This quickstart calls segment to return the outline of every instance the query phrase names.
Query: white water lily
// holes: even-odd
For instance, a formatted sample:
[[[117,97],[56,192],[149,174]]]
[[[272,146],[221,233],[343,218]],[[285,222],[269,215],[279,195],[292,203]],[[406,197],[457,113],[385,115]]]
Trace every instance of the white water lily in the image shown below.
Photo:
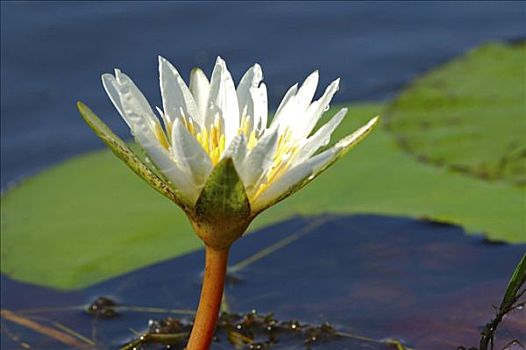
[[[175,67],[163,58],[159,56],[160,87],[162,98],[162,108],[157,108],[159,119],[144,96],[128,76],[116,68],[115,75],[104,74],[102,78],[104,87],[114,105],[128,125],[137,142],[141,145],[159,172],[177,189],[180,201],[191,208],[195,205],[212,171],[223,159],[231,158],[244,187],[250,206],[251,213],[256,214],[292,193],[292,188],[307,182],[323,170],[345,151],[364,137],[374,126],[379,118],[374,118],[361,128],[322,152],[317,152],[330,142],[331,135],[348,111],[344,107],[325,124],[313,132],[339,86],[339,79],[332,82],[318,100],[313,101],[318,82],[318,71],[314,72],[307,77],[301,86],[295,85],[288,90],[278,108],[269,126],[268,119],[267,94],[260,65],[256,64],[245,73],[236,87],[224,61],[218,56],[210,80],[201,69],[195,68],[191,73],[188,87]]]
[[[247,71],[236,88],[224,61],[218,57],[210,79],[199,69],[193,69],[188,87],[175,68],[165,59],[160,56],[159,63],[162,109],[157,108],[159,119],[144,96],[127,75],[116,69],[115,75],[107,74],[102,75],[103,84],[111,100],[130,128],[132,133],[151,161],[146,162],[118,137],[83,103],[79,102],[78,107],[83,118],[102,140],[138,175],[159,192],[180,206],[186,213],[197,235],[203,240],[205,247],[205,269],[200,300],[187,349],[192,350],[208,349],[212,341],[222,298],[229,250],[233,242],[243,234],[252,220],[265,209],[299,190],[341,157],[368,134],[378,122],[378,116],[365,125],[326,150],[318,151],[330,142],[331,135],[346,115],[347,109],[343,108],[319,129],[315,128],[338,88],[339,80],[332,81],[320,99],[313,101],[318,82],[318,71],[310,74],[299,88],[297,83],[288,90],[278,108],[270,125],[268,125],[267,93],[260,66],[256,64]]]

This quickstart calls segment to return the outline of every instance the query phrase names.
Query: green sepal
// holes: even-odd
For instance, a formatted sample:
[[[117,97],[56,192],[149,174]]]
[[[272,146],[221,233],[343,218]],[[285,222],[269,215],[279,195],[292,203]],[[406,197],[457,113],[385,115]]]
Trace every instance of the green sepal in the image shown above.
[[[380,120],[380,116],[377,116],[372,124],[357,138],[352,142],[339,150],[333,157],[333,158],[322,167],[315,172],[308,175],[291,187],[285,192],[274,200],[270,202],[261,208],[257,211],[256,215],[281,201],[300,190],[312,181],[331,166],[337,161],[343,157],[353,148],[357,145],[369,135],[374,129],[378,124]]]
[[[237,172],[231,158],[225,158],[216,165],[209,177],[196,203],[192,220],[194,228],[201,239],[208,245],[217,249],[223,249],[228,247],[238,238],[244,233],[251,220],[251,212],[249,200],[246,194],[244,185]]]
[[[81,115],[84,120],[104,143],[110,148],[115,155],[119,158],[140,177],[152,187],[166,197],[180,206],[183,210],[188,211],[189,209],[188,205],[181,200],[182,197],[174,187],[154,172],[125,142],[112,132],[110,128],[97,116],[93,112],[90,108],[83,103],[79,101],[77,107]]]

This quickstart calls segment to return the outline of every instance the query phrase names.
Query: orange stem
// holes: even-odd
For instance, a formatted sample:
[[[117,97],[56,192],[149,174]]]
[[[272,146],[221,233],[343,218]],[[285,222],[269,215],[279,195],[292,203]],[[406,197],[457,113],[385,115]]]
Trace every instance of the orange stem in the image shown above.
[[[186,350],[208,350],[212,341],[217,321],[223,293],[229,249],[221,250],[217,250],[208,246],[205,246],[206,261],[200,300],[191,334]]]

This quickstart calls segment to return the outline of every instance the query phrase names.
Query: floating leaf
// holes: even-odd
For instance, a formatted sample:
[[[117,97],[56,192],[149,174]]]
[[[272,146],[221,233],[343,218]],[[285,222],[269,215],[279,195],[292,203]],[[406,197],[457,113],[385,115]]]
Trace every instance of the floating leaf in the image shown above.
[[[419,160],[428,162],[487,180],[499,180],[518,185],[526,185],[526,42],[518,44],[492,43],[475,49],[462,56],[435,69],[414,80],[395,100],[390,103],[386,113],[386,121],[402,147],[416,156]]]
[[[26,181],[2,197],[2,272],[17,279],[43,285],[69,289],[82,287],[137,268],[183,254],[202,247],[202,242],[196,237],[183,212],[143,183],[114,157],[108,150],[75,158]],[[401,216],[422,217],[459,224],[471,232],[485,233],[489,238],[516,242],[525,241],[525,190],[503,183],[491,183],[421,163],[399,149],[391,135],[378,127],[361,146],[352,151],[304,189],[258,216],[251,227],[252,230],[277,222],[298,214],[310,215],[328,212],[343,213],[376,213]],[[362,105],[351,107],[349,114],[335,134],[334,139],[338,139],[381,112],[381,105]]]

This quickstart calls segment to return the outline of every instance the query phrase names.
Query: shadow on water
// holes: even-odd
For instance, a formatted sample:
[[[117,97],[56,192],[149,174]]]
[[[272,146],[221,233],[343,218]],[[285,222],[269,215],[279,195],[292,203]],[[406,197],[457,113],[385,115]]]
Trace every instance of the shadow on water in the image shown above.
[[[261,314],[273,313],[275,320],[296,320],[301,324],[322,325],[327,321],[337,332],[349,335],[321,341],[318,347],[325,349],[392,349],[384,339],[400,339],[411,348],[431,350],[455,349],[457,345],[477,343],[481,328],[494,314],[492,306],[499,303],[511,272],[525,250],[525,245],[486,244],[481,237],[466,236],[459,227],[409,219],[366,215],[360,216],[322,216],[310,218],[295,218],[250,235],[237,242],[232,250],[224,308],[231,312],[250,313],[254,309]],[[80,291],[64,292],[27,285],[2,276],[2,349],[19,348],[23,343],[37,349],[64,349],[92,343],[99,349],[115,349],[148,329],[148,321],[172,317],[189,324],[199,293],[203,251],[191,254],[141,269]],[[516,310],[508,316],[497,333],[497,350],[513,339],[526,342],[524,331],[526,316],[525,310]],[[110,300],[99,299],[99,311],[110,311],[90,315],[84,310],[101,295],[119,304],[113,307]],[[220,333],[222,340],[214,345],[214,349],[233,348]],[[282,341],[271,348],[277,349],[291,347],[284,336]],[[297,338],[294,348],[306,346]]]

